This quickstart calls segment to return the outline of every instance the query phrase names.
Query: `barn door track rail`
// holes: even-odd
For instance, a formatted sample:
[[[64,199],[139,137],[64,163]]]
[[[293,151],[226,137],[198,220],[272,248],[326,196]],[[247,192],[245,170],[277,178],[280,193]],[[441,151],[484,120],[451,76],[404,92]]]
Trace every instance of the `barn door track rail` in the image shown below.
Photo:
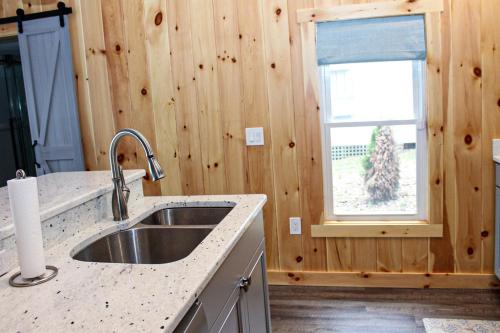
[[[72,14],[72,7],[66,7],[65,2],[58,2],[56,10],[45,11],[36,13],[25,14],[24,10],[19,7],[16,11],[16,16],[0,18],[0,24],[9,24],[17,22],[18,28],[18,33],[23,33],[23,22],[26,21],[44,18],[50,17],[59,16],[60,26],[63,27],[65,26],[64,15]]]

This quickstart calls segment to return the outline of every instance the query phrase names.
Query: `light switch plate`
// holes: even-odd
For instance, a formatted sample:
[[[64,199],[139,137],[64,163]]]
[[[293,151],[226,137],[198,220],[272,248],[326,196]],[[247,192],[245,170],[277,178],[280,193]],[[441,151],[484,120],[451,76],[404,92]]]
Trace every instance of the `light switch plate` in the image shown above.
[[[264,145],[264,138],[263,127],[255,127],[251,128],[247,128],[245,129],[246,135],[246,145],[249,146],[255,146]]]
[[[293,235],[301,235],[301,218],[299,217],[291,217],[289,218],[290,226],[290,234]]]

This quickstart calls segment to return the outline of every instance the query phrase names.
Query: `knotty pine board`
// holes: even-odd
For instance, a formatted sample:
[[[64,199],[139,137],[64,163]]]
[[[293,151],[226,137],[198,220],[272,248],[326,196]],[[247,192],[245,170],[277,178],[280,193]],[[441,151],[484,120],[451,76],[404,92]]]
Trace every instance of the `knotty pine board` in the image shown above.
[[[440,239],[396,239],[386,240],[347,238],[311,239],[306,230],[302,236],[289,236],[289,216],[303,216],[305,229],[316,220],[322,211],[321,180],[316,173],[321,168],[306,159],[317,158],[317,114],[308,102],[318,97],[313,94],[305,94],[313,76],[301,66],[302,54],[297,42],[300,29],[294,20],[294,11],[300,6],[325,7],[369,1],[329,0],[273,1],[163,0],[145,1],[139,13],[128,12],[126,23],[110,22],[109,8],[119,8],[122,2],[68,0],[75,12],[69,16],[78,100],[87,169],[93,170],[109,168],[107,150],[114,131],[123,126],[140,127],[154,144],[171,183],[162,183],[163,194],[201,194],[224,189],[217,179],[231,180],[232,192],[267,193],[269,200],[264,210],[268,266],[275,270],[287,271],[314,270],[335,272],[391,270],[403,272],[396,278],[404,279],[405,272],[491,272],[493,251],[493,171],[491,162],[490,139],[500,135],[500,121],[497,114],[500,95],[498,54],[499,34],[493,13],[499,10],[494,0],[445,0],[445,12],[427,17],[429,49],[427,76],[428,87],[434,94],[428,94],[430,148],[442,152],[443,160],[430,161],[429,185],[444,188],[444,197],[431,198],[433,202],[442,202],[431,209],[431,220],[444,225],[444,236]],[[12,15],[21,4],[27,12],[55,8],[55,1],[14,2],[2,0],[0,10],[2,16]],[[265,147],[245,147],[243,132],[245,127],[264,127]],[[216,59],[216,75],[208,74],[204,77],[199,71],[199,62],[213,63],[213,51],[218,55],[228,54],[231,64]],[[214,162],[221,153],[223,167],[233,166],[230,173],[220,171],[213,177],[207,173],[207,161]],[[144,118],[130,114],[126,117],[119,116],[119,109],[127,113],[129,100],[131,109],[148,108]],[[192,22],[203,18],[214,24],[202,32]],[[213,50],[195,50],[195,35],[204,39],[199,47],[216,46]],[[130,80],[118,88],[112,83],[126,78]],[[193,2],[207,10],[193,13]],[[205,118],[202,110],[220,110]],[[2,36],[11,35],[13,31],[1,28]],[[203,158],[203,146],[213,150]],[[210,95],[200,99],[200,93],[208,90]],[[225,139],[226,132],[233,135],[234,140]],[[163,21],[156,25],[160,11]],[[120,44],[121,53],[117,53],[115,44]],[[125,41],[132,46],[130,56]]]

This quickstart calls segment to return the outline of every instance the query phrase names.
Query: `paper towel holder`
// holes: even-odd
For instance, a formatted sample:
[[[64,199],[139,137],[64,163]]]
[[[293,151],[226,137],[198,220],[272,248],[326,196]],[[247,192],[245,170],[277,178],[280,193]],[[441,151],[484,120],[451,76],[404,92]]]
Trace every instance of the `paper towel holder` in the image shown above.
[[[33,278],[25,279],[21,277],[21,273],[20,271],[11,276],[9,280],[9,284],[14,287],[27,287],[37,285],[48,281],[55,277],[58,273],[58,268],[50,265],[46,265],[46,272],[38,277]],[[26,174],[24,170],[18,169],[16,172],[16,179],[26,179]]]

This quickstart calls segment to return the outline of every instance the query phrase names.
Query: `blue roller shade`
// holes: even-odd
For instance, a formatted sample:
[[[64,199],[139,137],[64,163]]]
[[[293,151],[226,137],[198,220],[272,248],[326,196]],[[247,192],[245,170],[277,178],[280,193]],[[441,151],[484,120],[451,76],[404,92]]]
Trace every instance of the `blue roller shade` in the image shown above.
[[[426,56],[425,25],[423,15],[404,16],[325,22],[317,23],[317,37],[316,41],[318,62],[319,65],[346,63],[381,61],[414,60],[423,60]]]

